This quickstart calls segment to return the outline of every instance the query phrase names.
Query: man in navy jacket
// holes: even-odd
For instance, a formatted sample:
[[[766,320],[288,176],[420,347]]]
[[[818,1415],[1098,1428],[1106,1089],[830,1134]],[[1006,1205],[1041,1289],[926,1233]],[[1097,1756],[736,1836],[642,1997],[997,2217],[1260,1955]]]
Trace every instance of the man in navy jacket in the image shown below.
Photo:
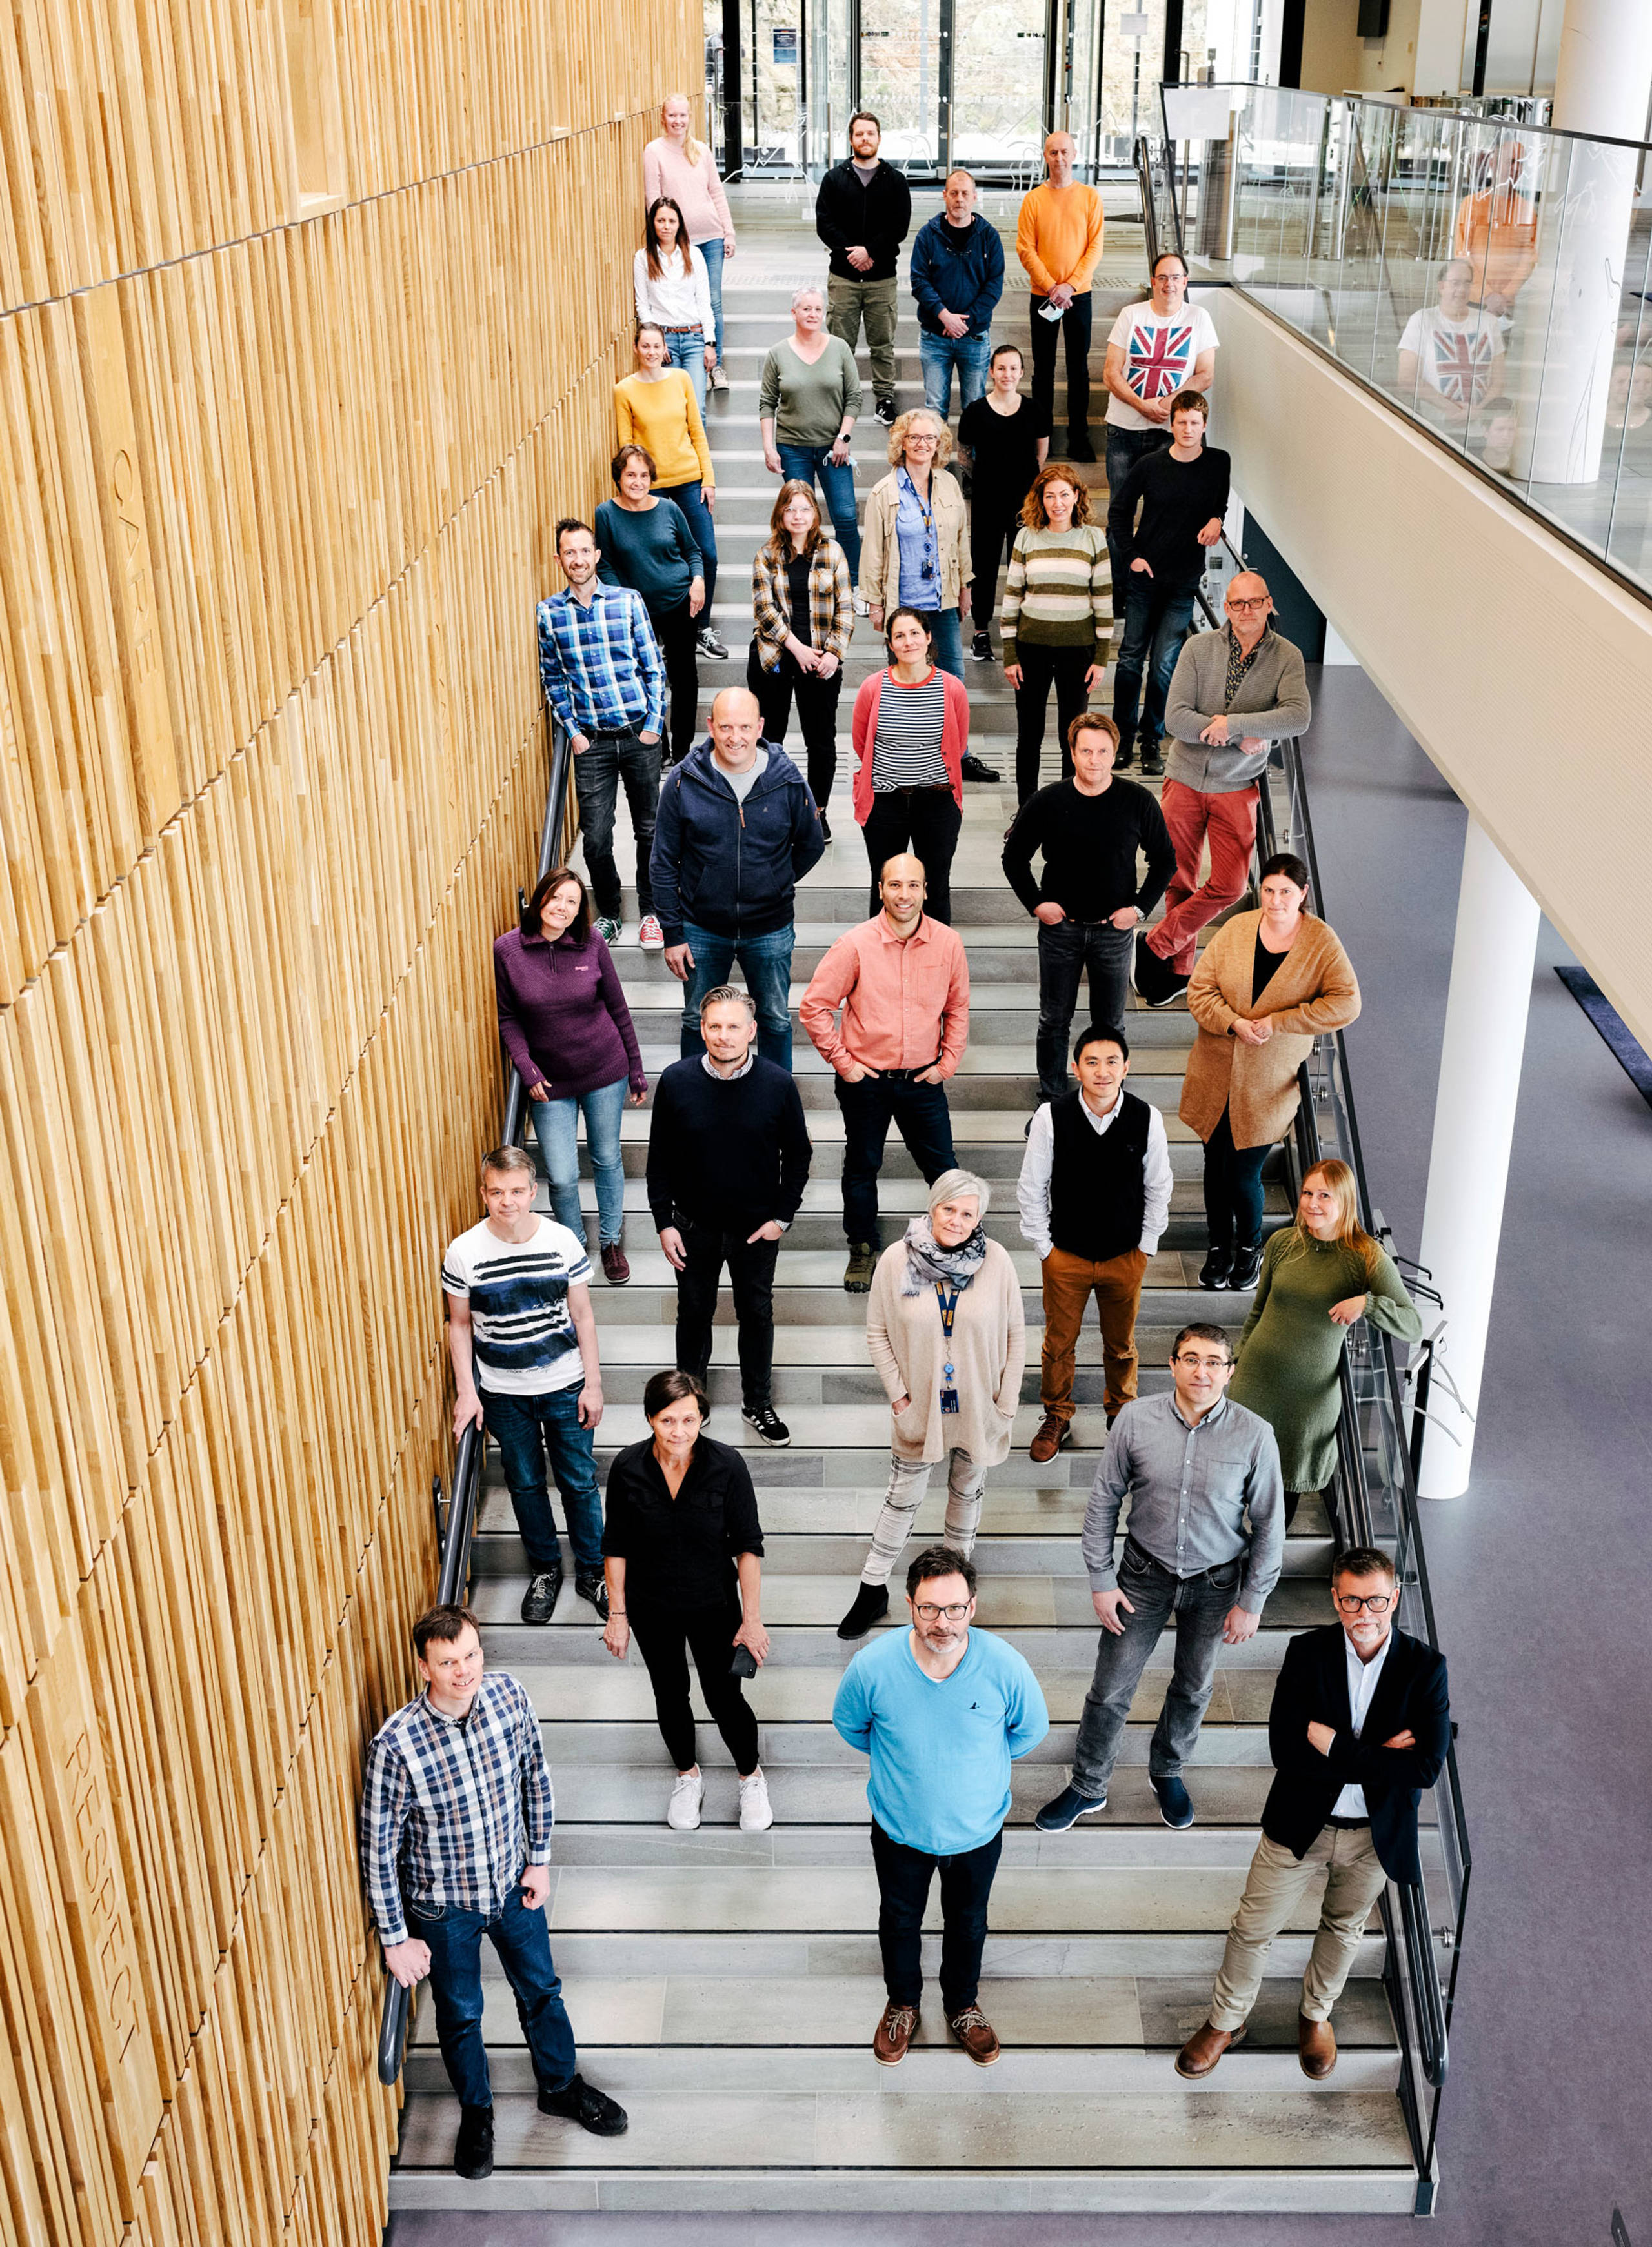
[[[1340,1621],[1292,1639],[1275,1687],[1269,1718],[1270,1750],[1276,1774],[1263,1811],[1262,1832],[1216,1979],[1209,2018],[1179,2052],[1176,2069],[1190,2080],[1206,2076],[1240,2034],[1259,1988],[1270,1942],[1293,1921],[1307,1892],[1324,1875],[1324,1900],[1304,1981],[1297,2029],[1302,2072],[1316,2081],[1329,2074],[1337,2059],[1330,2012],[1355,1962],[1368,1919],[1388,1878],[1402,1885],[1421,1882],[1416,1813],[1422,1791],[1433,1786],[1450,1751],[1451,1731],[1446,1663],[1437,1650],[1392,1626],[1397,1593],[1393,1562],[1376,1548],[1355,1547],[1340,1554],[1333,1567],[1332,1590]]]
[[[950,415],[952,369],[958,367],[962,408],[985,395],[991,343],[991,322],[1004,287],[1004,256],[998,230],[975,214],[975,182],[967,172],[955,169],[944,182],[944,211],[929,221],[916,236],[911,260],[911,287],[918,304],[925,405],[945,419]]]
[[[703,1053],[699,1007],[707,991],[727,984],[737,958],[757,1008],[759,1055],[790,1070],[792,1052],[789,1001],[795,883],[821,858],[825,847],[818,813],[806,782],[782,748],[761,740],[761,705],[748,688],[723,689],[712,705],[710,737],[668,773],[662,787],[650,866],[655,908],[663,926],[666,966],[686,986],[680,1043],[683,1058]]]

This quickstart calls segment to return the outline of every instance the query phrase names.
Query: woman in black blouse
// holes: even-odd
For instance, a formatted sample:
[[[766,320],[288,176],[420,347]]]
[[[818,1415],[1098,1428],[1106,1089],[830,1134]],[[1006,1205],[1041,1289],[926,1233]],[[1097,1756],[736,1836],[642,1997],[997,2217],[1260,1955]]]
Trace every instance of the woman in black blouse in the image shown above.
[[[762,1664],[770,1643],[760,1619],[761,1531],[750,1475],[739,1451],[703,1436],[708,1394],[694,1375],[675,1369],[656,1373],[646,1384],[643,1407],[653,1436],[618,1452],[609,1472],[603,1543],[610,1607],[603,1640],[616,1659],[625,1660],[632,1632],[650,1676],[661,1734],[679,1772],[667,1810],[667,1823],[678,1831],[698,1828],[705,1786],[696,1754],[686,1656],[692,1652],[707,1706],[740,1775],[740,1826],[747,1832],[767,1830],[774,1819],[758,1755],[758,1726],[731,1663],[743,1649],[751,1663]]]

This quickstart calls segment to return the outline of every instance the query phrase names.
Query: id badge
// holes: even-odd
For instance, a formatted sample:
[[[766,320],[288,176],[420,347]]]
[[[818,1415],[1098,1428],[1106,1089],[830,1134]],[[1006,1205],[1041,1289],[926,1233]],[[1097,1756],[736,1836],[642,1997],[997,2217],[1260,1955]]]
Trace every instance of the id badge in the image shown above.
[[[939,1395],[940,1409],[943,1414],[959,1414],[960,1408],[957,1388],[945,1387],[941,1389]]]

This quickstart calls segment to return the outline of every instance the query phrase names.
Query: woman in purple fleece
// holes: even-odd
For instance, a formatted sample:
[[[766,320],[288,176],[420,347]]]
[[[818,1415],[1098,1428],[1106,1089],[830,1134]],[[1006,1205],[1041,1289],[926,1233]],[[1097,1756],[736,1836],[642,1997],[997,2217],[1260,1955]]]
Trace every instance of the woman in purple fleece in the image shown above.
[[[601,1263],[610,1284],[625,1285],[631,1272],[623,1250],[624,1180],[620,1123],[626,1101],[640,1106],[648,1093],[635,1031],[608,944],[592,927],[590,899],[580,876],[564,865],[542,878],[523,911],[521,927],[495,940],[495,974],[501,1037],[529,1091],[532,1120],[550,1183],[556,1220],[584,1241],[577,1160],[577,1119],[583,1109],[597,1194]]]

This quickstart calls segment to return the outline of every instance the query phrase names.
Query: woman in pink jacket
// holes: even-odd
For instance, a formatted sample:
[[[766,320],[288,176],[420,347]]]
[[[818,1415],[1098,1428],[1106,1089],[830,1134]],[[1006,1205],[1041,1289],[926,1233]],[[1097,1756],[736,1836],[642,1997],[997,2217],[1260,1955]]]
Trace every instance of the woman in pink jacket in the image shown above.
[[[891,665],[865,680],[856,695],[851,740],[858,763],[853,787],[853,810],[864,830],[871,877],[870,913],[880,911],[879,871],[890,857],[908,849],[924,863],[927,884],[925,910],[933,919],[950,925],[950,869],[962,824],[962,764],[968,743],[969,703],[962,682],[933,664],[927,622],[916,610],[900,606],[889,616],[885,634]]]
[[[691,105],[685,92],[667,94],[661,106],[662,134],[645,146],[643,159],[645,208],[665,196],[678,203],[686,223],[689,242],[701,253],[706,266],[714,319],[716,361],[708,376],[713,390],[726,392],[729,386],[722,364],[725,329],[722,299],[722,272],[725,258],[735,255],[735,237],[727,198],[709,148],[691,134]]]

